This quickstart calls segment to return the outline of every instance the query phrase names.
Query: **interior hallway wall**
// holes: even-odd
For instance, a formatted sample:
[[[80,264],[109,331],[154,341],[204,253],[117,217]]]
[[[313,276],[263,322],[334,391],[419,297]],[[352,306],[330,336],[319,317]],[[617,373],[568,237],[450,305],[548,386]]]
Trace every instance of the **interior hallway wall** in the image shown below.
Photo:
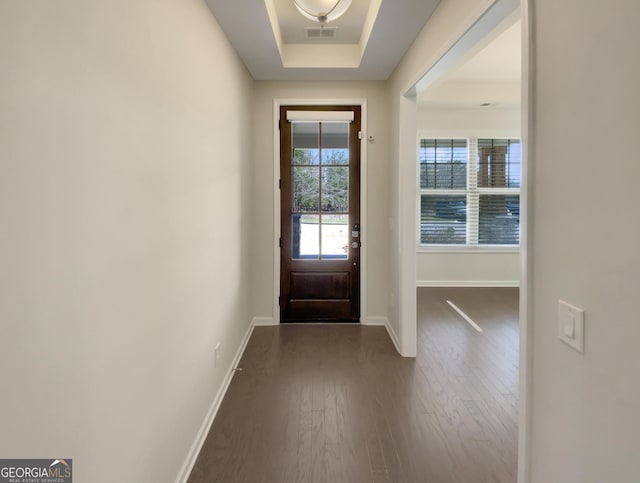
[[[178,473],[251,320],[249,262],[251,197],[250,148],[252,81],[202,0],[86,0],[40,1],[0,1],[0,325],[0,370],[3,396],[0,400],[0,454],[4,458],[73,458],[75,481],[102,483],[125,482],[172,482]],[[215,369],[213,346],[222,341],[220,361]]]
[[[602,2],[578,0],[533,0],[533,67],[532,182],[532,231],[530,251],[532,272],[532,367],[531,482],[596,483],[606,482],[635,483],[640,476],[640,386],[638,382],[640,326],[637,306],[640,271],[640,223],[637,181],[640,177],[637,140],[640,127],[640,57],[638,53],[640,4],[634,0],[615,0],[603,8]],[[585,310],[585,353],[580,354],[559,341],[557,315],[559,298]]]
[[[326,99],[330,100],[349,99],[367,99],[368,134],[376,137],[374,142],[364,142],[367,153],[367,187],[366,254],[367,316],[379,322],[387,318],[387,304],[389,288],[389,269],[388,246],[389,240],[388,217],[388,137],[389,125],[388,121],[386,83],[373,81],[369,82],[290,82],[260,81],[255,83],[253,129],[254,162],[253,171],[253,220],[251,236],[256,242],[253,246],[254,276],[254,315],[267,319],[273,318],[274,292],[274,217],[279,217],[280,213],[274,213],[274,99]]]

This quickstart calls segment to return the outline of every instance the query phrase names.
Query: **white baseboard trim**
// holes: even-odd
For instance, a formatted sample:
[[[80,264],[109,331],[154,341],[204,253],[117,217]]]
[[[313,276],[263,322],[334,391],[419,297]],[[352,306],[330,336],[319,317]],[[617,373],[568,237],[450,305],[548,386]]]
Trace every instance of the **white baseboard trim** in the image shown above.
[[[443,281],[433,280],[418,280],[416,283],[416,287],[422,288],[423,287],[497,287],[495,288],[504,287],[519,287],[521,283],[517,280],[508,280],[504,281],[498,280],[483,280],[463,281],[447,280]]]
[[[385,327],[387,331],[389,336],[395,347],[398,354],[401,354],[399,340],[388,318],[386,317],[372,316],[368,316],[361,324],[367,326],[380,326]]]
[[[392,326],[389,320],[385,318],[385,327],[395,347],[398,354],[402,355],[402,353],[400,349],[400,346],[399,339]]]
[[[388,319],[385,317],[379,317],[369,316],[371,317],[366,317],[366,319],[362,322],[362,325],[371,326],[386,326],[388,323]]]
[[[254,317],[252,322],[253,326],[269,326],[278,325],[274,323],[274,318],[272,317]]]
[[[249,326],[223,381],[223,382],[216,395],[198,432],[194,442],[180,471],[174,483],[186,483],[194,466],[224,397],[233,377],[234,373],[233,369],[238,366],[251,335],[254,327],[255,318]]]

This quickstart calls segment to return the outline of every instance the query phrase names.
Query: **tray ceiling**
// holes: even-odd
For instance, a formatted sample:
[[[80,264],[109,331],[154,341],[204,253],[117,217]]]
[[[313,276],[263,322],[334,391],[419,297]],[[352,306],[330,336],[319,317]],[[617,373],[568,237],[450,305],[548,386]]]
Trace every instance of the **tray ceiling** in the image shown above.
[[[206,0],[207,5],[252,75],[257,80],[386,80],[432,14],[440,0],[353,0],[350,9],[341,17],[327,26],[336,27],[335,38],[307,39],[304,27],[318,28],[318,24],[303,17],[295,8],[292,0]]]

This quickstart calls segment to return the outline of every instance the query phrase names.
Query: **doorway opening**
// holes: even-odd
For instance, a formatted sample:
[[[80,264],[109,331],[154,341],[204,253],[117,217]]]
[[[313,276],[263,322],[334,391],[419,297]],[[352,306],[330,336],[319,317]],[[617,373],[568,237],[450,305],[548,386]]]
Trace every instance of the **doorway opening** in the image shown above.
[[[529,234],[527,229],[528,155],[527,137],[528,121],[528,47],[520,42],[528,37],[527,3],[522,10],[518,1],[498,0],[457,42],[442,58],[429,68],[421,79],[405,92],[406,115],[401,113],[401,122],[415,117],[415,125],[425,147],[434,145],[433,140],[448,140],[453,147],[457,140],[464,139],[474,164],[466,170],[467,175],[476,176],[471,187],[465,179],[465,186],[448,186],[449,193],[436,193],[437,186],[421,186],[420,161],[402,167],[400,176],[415,181],[416,194],[411,202],[405,197],[404,205],[413,205],[413,230],[403,231],[404,247],[408,247],[410,238],[416,248],[413,254],[417,277],[402,270],[400,287],[409,287],[409,277],[415,277],[416,292],[403,296],[401,310],[410,314],[412,307],[417,307],[417,316],[411,320],[403,319],[405,355],[420,354],[420,345],[426,339],[433,340],[433,331],[442,329],[461,344],[498,338],[507,344],[508,358],[494,345],[500,356],[491,360],[510,374],[508,390],[503,387],[497,391],[509,399],[501,408],[508,413],[511,468],[516,472],[518,481],[525,481],[528,447],[528,351],[529,339],[527,322],[529,289],[527,284],[528,262],[526,255]],[[498,89],[500,95],[512,94],[517,100],[517,107],[500,98],[479,100],[475,106],[464,106],[479,89],[463,77],[462,71],[450,86],[443,76],[481,52],[490,42],[518,23],[522,15],[522,32],[511,32],[517,44],[512,46],[523,56],[514,63],[518,73],[523,72],[515,86],[504,83]],[[500,162],[499,151],[485,157],[477,148],[498,145],[505,139],[506,153],[517,140],[521,144],[520,185],[517,194],[507,182],[493,204],[481,182],[491,182],[492,161]],[[440,312],[451,319],[451,324],[419,327],[432,314],[420,315],[427,305],[432,306],[437,301]],[[491,84],[502,68],[500,61],[493,64],[493,71],[486,74],[483,84]],[[502,220],[504,230],[487,230],[487,216]],[[504,309],[503,314],[488,315],[497,305],[483,307],[483,303],[500,299]],[[482,237],[490,232],[495,244],[491,247],[482,247]],[[504,240],[513,240],[518,231],[518,247],[508,247]],[[452,241],[455,247],[440,242],[426,248],[429,240]],[[504,204],[504,213],[485,211]],[[467,318],[485,330],[480,334]],[[447,95],[459,105],[446,105]],[[420,105],[431,95],[427,109]],[[455,171],[450,158],[450,171]],[[500,166],[496,166],[495,173],[500,173]],[[466,111],[466,116],[460,117],[461,111]],[[458,312],[448,302],[462,310]],[[508,174],[502,178],[510,182]],[[477,378],[485,377],[478,371]]]

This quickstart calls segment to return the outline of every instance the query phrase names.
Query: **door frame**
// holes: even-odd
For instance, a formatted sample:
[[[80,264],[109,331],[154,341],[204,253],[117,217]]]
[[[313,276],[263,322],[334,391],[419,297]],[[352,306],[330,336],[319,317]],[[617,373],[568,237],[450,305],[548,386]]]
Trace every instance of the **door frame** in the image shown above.
[[[273,183],[274,204],[273,211],[273,253],[274,263],[273,268],[274,278],[273,309],[273,325],[280,325],[280,313],[279,298],[280,294],[281,258],[279,242],[281,229],[281,197],[279,183],[281,174],[280,167],[280,142],[279,119],[281,106],[311,105],[318,106],[328,105],[361,106],[361,130],[363,134],[361,142],[360,171],[360,222],[361,226],[360,239],[361,243],[360,254],[360,324],[368,326],[366,299],[367,301],[367,284],[366,286],[368,229],[367,216],[367,150],[368,146],[367,137],[367,100],[362,98],[356,99],[351,98],[339,99],[300,99],[276,98],[273,102],[273,139],[274,143],[273,158],[273,170],[274,174]]]

